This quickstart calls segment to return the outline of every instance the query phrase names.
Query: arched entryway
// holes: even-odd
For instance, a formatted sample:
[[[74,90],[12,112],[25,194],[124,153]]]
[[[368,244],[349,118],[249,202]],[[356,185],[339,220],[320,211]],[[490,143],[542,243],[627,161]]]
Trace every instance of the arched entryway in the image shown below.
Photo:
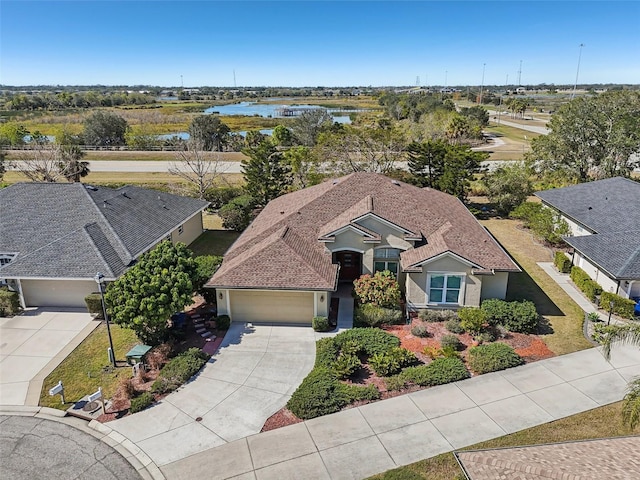
[[[340,265],[339,278],[339,282],[351,282],[361,276],[362,272],[362,253],[356,251],[344,250],[344,251],[333,252],[333,263],[337,263]]]

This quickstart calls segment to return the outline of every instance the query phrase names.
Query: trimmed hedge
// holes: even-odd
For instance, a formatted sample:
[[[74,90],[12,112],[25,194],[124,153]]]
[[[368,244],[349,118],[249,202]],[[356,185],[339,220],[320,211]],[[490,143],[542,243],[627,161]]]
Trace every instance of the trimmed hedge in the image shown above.
[[[539,321],[539,317],[534,303],[530,301],[515,301],[509,302],[498,299],[487,299],[482,302],[481,309],[486,312],[489,324],[494,326],[498,325],[502,325],[510,331],[521,333],[532,333],[536,331]]]
[[[0,316],[13,316],[19,313],[21,309],[18,292],[11,291],[4,287],[0,289]]]
[[[397,347],[401,344],[399,338],[382,330],[373,328],[354,328],[340,333],[333,338],[338,348],[342,349],[345,344],[349,342],[355,342],[366,355],[370,356],[379,353],[383,353],[394,347]]]
[[[365,274],[354,280],[354,292],[362,304],[373,304],[380,307],[394,308],[398,305],[401,298],[401,291],[396,276],[391,272],[387,270],[377,272],[373,275]]]
[[[130,413],[136,413],[145,409],[151,405],[154,401],[153,395],[149,392],[143,392],[140,396],[136,397],[131,400]]]
[[[337,379],[334,372],[325,368],[314,368],[307,376],[293,394],[287,403],[287,408],[299,418],[305,420],[336,412],[340,410],[349,403],[351,397],[348,392]]]
[[[401,374],[402,378],[412,383],[423,386],[432,386],[444,384],[465,379],[470,377],[470,373],[466,368],[462,360],[458,358],[437,358],[427,365],[423,365],[404,369]]]
[[[152,387],[152,392],[157,393],[164,393],[174,391],[197,373],[208,360],[211,357],[198,348],[193,347],[170,360],[162,369]]]
[[[85,297],[85,302],[88,310],[90,314],[95,315],[95,319],[104,319],[102,304],[101,293],[91,293]]]
[[[328,318],[324,316],[317,316],[312,318],[312,328],[317,332],[326,332],[332,329],[331,328]]]
[[[357,305],[354,311],[354,327],[378,327],[384,325],[398,324],[403,322],[402,310],[396,309],[379,307],[371,303]]]
[[[226,315],[222,315],[215,318],[216,325],[216,328],[220,330],[228,330],[230,326],[231,322],[230,316]]]
[[[458,317],[455,311],[449,310],[425,309],[427,310],[420,310],[418,316],[420,320],[427,322],[444,322],[452,320],[458,320]]]
[[[571,269],[571,259],[567,257],[563,251],[556,251],[554,257],[554,264],[560,273],[570,273]]]
[[[478,374],[482,374],[505,369],[523,364],[523,360],[510,346],[503,343],[491,343],[493,344],[481,345],[474,347],[469,350],[468,362],[471,369]]]
[[[577,266],[573,266],[571,269],[570,278],[574,283],[592,302],[596,302],[596,296],[602,294],[602,288],[599,284],[592,280],[586,272]]]
[[[600,307],[608,311],[610,302],[613,302],[613,313],[614,313],[624,318],[630,319],[634,319],[634,310],[636,302],[613,293],[607,292],[602,292],[600,298]]]

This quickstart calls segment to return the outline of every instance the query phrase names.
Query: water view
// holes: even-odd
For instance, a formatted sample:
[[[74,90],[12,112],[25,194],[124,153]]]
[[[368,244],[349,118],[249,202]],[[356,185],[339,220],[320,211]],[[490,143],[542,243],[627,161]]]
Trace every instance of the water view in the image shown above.
[[[210,114],[216,113],[221,116],[241,115],[248,116],[257,116],[275,118],[290,117],[294,115],[282,115],[283,111],[287,110],[291,111],[309,109],[320,109],[325,108],[318,105],[300,104],[291,105],[289,104],[262,104],[254,102],[242,102],[233,104],[216,106],[205,109],[203,113]],[[337,115],[333,117],[335,122],[347,124],[351,122],[349,115]]]

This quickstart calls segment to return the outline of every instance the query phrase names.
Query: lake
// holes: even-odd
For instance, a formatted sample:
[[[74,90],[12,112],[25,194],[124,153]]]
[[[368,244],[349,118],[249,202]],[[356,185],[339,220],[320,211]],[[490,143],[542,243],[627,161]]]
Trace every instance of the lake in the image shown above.
[[[253,102],[241,102],[239,103],[216,106],[205,109],[203,113],[210,114],[216,113],[221,116],[241,115],[246,116],[258,116],[272,118],[285,118],[277,114],[279,110],[289,108],[298,109],[296,108],[309,109],[320,109],[325,108],[318,105],[300,104],[264,104]],[[333,116],[335,122],[347,124],[351,123],[350,117],[346,115]]]

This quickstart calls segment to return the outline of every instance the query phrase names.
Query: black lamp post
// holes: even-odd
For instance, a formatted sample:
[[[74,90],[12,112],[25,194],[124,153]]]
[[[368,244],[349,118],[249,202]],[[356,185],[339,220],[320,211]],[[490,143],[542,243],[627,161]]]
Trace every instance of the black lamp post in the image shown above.
[[[114,368],[116,368],[115,352],[114,348],[111,334],[110,329],[109,318],[107,314],[106,306],[104,298],[104,294],[103,283],[104,275],[99,272],[95,275],[94,279],[98,285],[101,296],[101,300],[102,304],[103,314],[106,324],[110,347],[110,360]]]
[[[608,320],[607,325],[609,325],[611,320],[612,313],[614,305],[614,301],[610,301],[609,304],[609,309]]]

